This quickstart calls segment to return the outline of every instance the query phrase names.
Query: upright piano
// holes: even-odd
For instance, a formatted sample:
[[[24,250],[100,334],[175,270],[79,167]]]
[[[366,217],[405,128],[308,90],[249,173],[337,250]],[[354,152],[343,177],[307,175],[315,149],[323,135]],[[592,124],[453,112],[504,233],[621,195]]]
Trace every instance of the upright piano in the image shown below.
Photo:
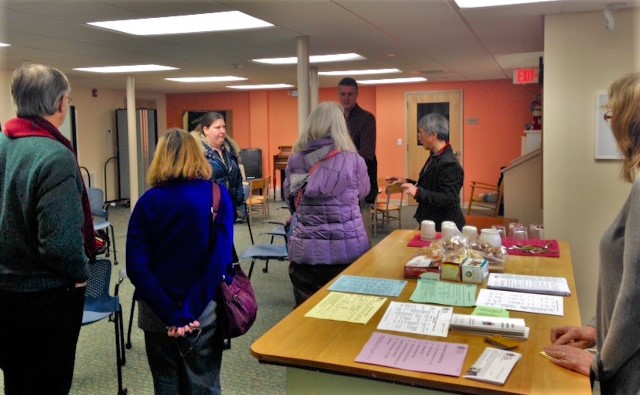
[[[284,200],[284,191],[283,186],[285,175],[285,170],[287,163],[288,159],[292,152],[292,146],[280,146],[277,148],[281,151],[279,153],[273,156],[273,182],[274,200],[276,200],[276,170],[280,170],[281,199]]]

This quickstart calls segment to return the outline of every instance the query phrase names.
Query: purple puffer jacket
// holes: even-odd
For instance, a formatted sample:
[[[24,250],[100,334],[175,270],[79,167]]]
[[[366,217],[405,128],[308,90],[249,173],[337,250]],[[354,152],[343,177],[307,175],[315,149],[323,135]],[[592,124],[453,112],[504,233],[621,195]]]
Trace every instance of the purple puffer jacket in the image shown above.
[[[340,152],[335,156],[322,162],[318,168],[309,178],[301,201],[296,211],[297,223],[293,229],[289,244],[289,257],[291,261],[301,264],[350,264],[364,254],[371,246],[362,219],[358,201],[369,194],[370,184],[366,165],[362,157],[354,152]],[[310,143],[305,152],[292,155],[289,159],[286,170],[286,179],[284,184],[286,201],[290,203],[291,185],[291,174],[307,174],[313,165],[305,155],[318,149],[333,150],[332,140],[322,139]]]

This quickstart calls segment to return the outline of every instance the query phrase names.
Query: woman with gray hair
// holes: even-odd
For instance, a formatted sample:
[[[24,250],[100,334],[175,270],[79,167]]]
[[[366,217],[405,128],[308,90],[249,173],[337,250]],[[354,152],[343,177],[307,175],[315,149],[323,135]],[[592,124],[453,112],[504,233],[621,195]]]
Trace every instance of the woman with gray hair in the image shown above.
[[[363,254],[371,247],[361,215],[359,201],[369,194],[370,184],[365,161],[357,152],[349,134],[341,107],[337,103],[326,102],[320,104],[309,116],[305,128],[295,144],[285,171],[285,197],[293,214],[289,251],[290,264],[289,273],[293,285],[296,307],[302,303]]]
[[[465,224],[465,219],[460,204],[460,193],[464,180],[464,172],[454,153],[449,141],[449,123],[446,117],[438,113],[431,113],[422,117],[418,123],[419,140],[422,146],[431,152],[430,156],[421,170],[417,181],[409,179],[394,177],[386,178],[390,183],[400,183],[407,194],[415,198],[419,204],[414,217],[419,224],[424,220],[433,220],[436,225],[436,230],[440,231],[442,221],[454,221],[460,230]]]
[[[69,81],[61,71],[44,65],[28,64],[18,68],[12,75],[11,92],[18,117],[6,122],[4,131],[0,136],[0,216],[2,223],[0,234],[0,349],[0,368],[4,371],[5,394],[67,394],[70,390],[73,374],[76,346],[82,319],[86,281],[88,277],[88,256],[93,256],[95,249],[95,239],[88,199],[72,145],[57,129],[63,124],[71,100]]]

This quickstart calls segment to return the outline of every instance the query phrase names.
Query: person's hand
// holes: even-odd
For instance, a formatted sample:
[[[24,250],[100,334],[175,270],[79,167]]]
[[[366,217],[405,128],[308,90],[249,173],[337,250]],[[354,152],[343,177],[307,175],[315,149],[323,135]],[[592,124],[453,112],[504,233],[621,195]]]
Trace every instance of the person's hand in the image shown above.
[[[407,182],[406,178],[392,177],[386,177],[385,180],[386,181],[390,184],[402,184]]]
[[[417,188],[414,184],[408,183],[403,183],[401,186],[405,193],[415,198],[416,192],[417,192]]]
[[[584,349],[593,346],[596,340],[596,329],[590,326],[577,327],[573,326],[561,326],[563,327],[552,328],[551,330],[550,339],[553,345],[564,345]]]
[[[195,330],[195,329],[200,327],[199,321],[195,320],[194,321],[184,326],[178,327],[172,326],[167,328],[167,335],[170,337],[183,337],[189,334]]]
[[[545,353],[550,356],[553,363],[562,367],[579,373],[586,376],[590,376],[590,370],[594,355],[582,349],[566,345],[552,345],[544,349]]]

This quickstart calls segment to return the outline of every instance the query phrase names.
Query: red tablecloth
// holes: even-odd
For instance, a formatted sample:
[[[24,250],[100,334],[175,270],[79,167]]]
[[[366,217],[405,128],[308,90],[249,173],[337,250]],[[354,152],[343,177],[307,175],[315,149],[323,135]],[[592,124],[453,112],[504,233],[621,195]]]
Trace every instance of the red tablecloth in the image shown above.
[[[503,246],[507,248],[507,253],[510,255],[529,256],[548,257],[552,257],[556,258],[560,257],[559,244],[557,240],[529,239],[525,241],[519,240],[515,240],[511,238],[507,238],[503,240]],[[548,252],[534,253],[516,249],[509,249],[514,246],[523,246],[546,247]]]
[[[420,237],[420,232],[418,232],[414,237],[412,240],[411,239],[407,245],[407,246],[412,247],[429,247],[433,240],[422,240]],[[436,234],[436,240],[441,239],[443,235],[439,232],[437,233]]]

